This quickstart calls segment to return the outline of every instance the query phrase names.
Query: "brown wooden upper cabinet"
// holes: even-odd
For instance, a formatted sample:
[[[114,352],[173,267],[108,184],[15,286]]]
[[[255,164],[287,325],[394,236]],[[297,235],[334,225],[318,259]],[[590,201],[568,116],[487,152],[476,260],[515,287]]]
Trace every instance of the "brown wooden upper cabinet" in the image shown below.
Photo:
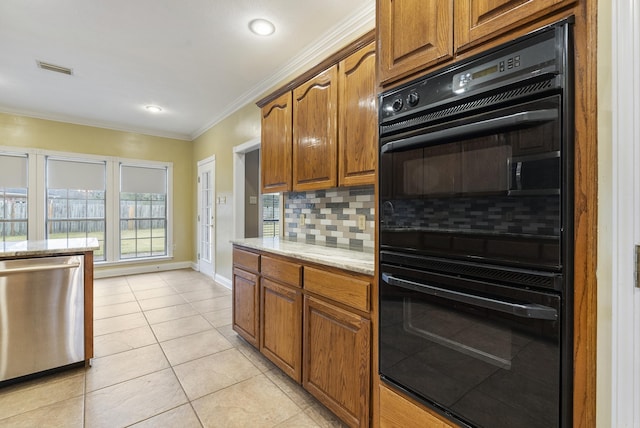
[[[261,167],[263,193],[327,189],[335,187],[374,184],[377,159],[377,114],[376,47],[372,31],[277,91],[258,102],[262,113]]]
[[[337,186],[337,128],[338,106],[338,66],[334,65],[293,90],[293,190],[298,191],[305,191],[331,188]]]
[[[386,82],[439,63],[453,57],[453,0],[377,0],[379,59],[380,82]]]
[[[377,158],[377,109],[376,94],[377,90],[376,71],[375,43],[371,43],[340,62],[339,67],[339,131],[338,140],[339,186],[346,186],[373,184],[375,180],[375,170]]]
[[[377,0],[379,57],[380,80],[382,84],[398,80],[417,72],[426,70],[453,58],[458,54],[515,29],[537,21],[553,12],[576,2],[576,0]]]
[[[456,52],[461,51],[479,41],[502,34],[518,25],[533,22],[552,11],[570,4],[575,3],[576,0],[466,0],[455,2],[455,38]]]
[[[262,107],[261,136],[261,183],[262,193],[268,193],[292,191],[292,95],[289,91]]]

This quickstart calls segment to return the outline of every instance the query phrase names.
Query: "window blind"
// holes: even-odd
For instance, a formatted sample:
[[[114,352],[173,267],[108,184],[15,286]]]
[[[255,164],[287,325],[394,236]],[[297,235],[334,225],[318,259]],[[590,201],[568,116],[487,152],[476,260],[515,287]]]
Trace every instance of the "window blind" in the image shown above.
[[[105,190],[105,162],[84,162],[47,158],[47,188],[52,189],[98,190]]]
[[[4,155],[0,155],[0,187],[9,188],[28,188],[28,157],[25,155]]]
[[[122,165],[121,163],[121,192],[130,193],[146,193],[165,194],[167,187],[167,172],[166,168],[158,168]]]

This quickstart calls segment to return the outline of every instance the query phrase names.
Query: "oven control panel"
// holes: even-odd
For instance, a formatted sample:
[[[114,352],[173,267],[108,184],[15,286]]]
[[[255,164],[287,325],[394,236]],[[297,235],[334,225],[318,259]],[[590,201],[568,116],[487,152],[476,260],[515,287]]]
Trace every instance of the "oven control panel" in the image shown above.
[[[537,34],[532,34],[465,61],[460,62],[419,78],[405,85],[381,94],[379,117],[381,124],[403,120],[447,104],[459,102],[463,97],[480,94],[484,92],[526,81],[537,76],[562,74],[563,70],[557,68],[559,63],[558,57],[562,52],[558,45],[563,35],[554,31],[542,31]]]
[[[520,75],[524,73],[531,75],[539,74],[546,71],[549,65],[554,63],[556,57],[555,42],[552,38],[542,43],[527,47],[517,51],[466,69],[453,75],[451,87],[452,91],[456,94],[460,94],[480,85],[487,84],[496,81],[501,81],[508,77]]]

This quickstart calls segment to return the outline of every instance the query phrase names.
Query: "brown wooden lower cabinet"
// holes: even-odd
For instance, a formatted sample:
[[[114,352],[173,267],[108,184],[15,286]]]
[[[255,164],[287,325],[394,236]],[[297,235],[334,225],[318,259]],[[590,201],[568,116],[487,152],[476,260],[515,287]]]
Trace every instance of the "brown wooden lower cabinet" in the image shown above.
[[[248,342],[254,346],[259,348],[259,279],[258,275],[234,267],[233,272],[233,329]]]
[[[297,382],[301,383],[302,373],[302,347],[301,343],[302,337],[302,293],[300,289],[279,284],[263,277],[261,283],[261,330],[260,351],[264,355],[289,376]]]
[[[351,427],[369,427],[369,400],[371,363],[370,342],[370,320],[313,297],[305,296],[304,303],[303,354],[304,358],[303,371],[303,387]]]
[[[282,256],[234,247],[233,292],[233,329],[285,373],[301,385],[350,427],[370,427],[371,370],[372,364],[371,341],[371,313],[372,277],[317,265],[310,266]]]
[[[453,428],[458,426],[444,421],[432,414],[427,410],[391,389],[382,383],[379,383],[379,415],[380,413],[379,428],[385,428],[422,427],[429,428]]]

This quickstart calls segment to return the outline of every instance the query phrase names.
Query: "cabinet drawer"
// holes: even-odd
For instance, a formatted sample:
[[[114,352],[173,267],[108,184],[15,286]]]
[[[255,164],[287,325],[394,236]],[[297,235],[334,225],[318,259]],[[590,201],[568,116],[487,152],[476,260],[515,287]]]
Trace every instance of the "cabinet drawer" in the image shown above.
[[[298,264],[289,262],[282,260],[273,258],[266,256],[262,256],[261,261],[261,272],[262,276],[267,277],[276,281],[296,287],[301,287],[302,273],[302,266]]]
[[[255,253],[235,248],[234,247],[233,252],[233,262],[234,266],[238,266],[250,271],[259,272],[260,268],[260,255]]]
[[[370,281],[366,281],[350,276],[332,273],[309,267],[305,267],[304,276],[304,289],[335,301],[365,312],[370,312],[370,291],[371,285]]]

